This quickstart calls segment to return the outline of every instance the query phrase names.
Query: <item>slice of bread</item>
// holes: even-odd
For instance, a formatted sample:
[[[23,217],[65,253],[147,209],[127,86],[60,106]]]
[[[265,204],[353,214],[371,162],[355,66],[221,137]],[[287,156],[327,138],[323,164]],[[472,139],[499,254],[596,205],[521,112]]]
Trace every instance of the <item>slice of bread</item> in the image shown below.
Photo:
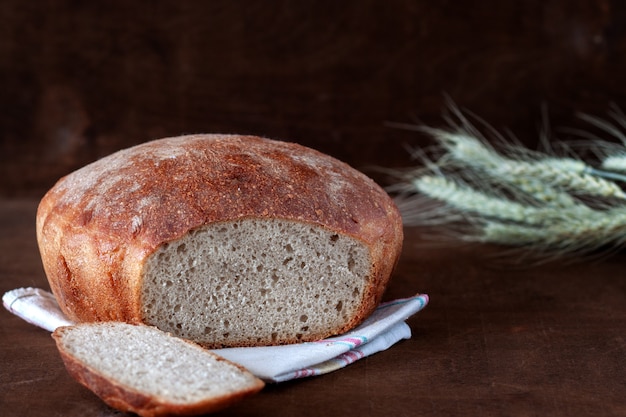
[[[144,417],[170,415],[195,415],[216,411],[261,390],[265,384],[245,369],[191,342],[172,336],[153,327],[116,322],[107,322],[61,327],[54,331],[53,335],[68,372],[78,381],[92,391],[113,408],[136,413]]]

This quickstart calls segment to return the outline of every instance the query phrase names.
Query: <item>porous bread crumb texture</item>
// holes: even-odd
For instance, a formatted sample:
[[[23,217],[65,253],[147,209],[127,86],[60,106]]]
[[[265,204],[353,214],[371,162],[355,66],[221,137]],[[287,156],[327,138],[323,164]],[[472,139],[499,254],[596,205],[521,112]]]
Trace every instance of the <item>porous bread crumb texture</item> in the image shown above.
[[[321,227],[298,222],[275,219],[241,219],[237,221],[210,224],[194,230],[182,239],[163,245],[147,259],[143,274],[142,301],[145,322],[178,336],[190,339],[210,347],[268,345],[312,340],[320,336],[329,336],[330,331],[342,328],[357,315],[370,280],[371,262],[368,248],[359,240]]]
[[[148,326],[110,322],[96,325],[77,326],[65,329],[57,339],[65,351],[103,376],[131,388],[159,398],[160,401],[176,404],[187,404],[223,396],[228,396],[245,388],[255,386],[257,379],[251,374],[207,351]]]

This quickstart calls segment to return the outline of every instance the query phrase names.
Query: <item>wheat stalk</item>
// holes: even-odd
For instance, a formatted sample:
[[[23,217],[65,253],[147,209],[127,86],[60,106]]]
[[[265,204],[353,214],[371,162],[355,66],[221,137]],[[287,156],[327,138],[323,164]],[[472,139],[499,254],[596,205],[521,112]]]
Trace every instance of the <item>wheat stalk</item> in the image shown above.
[[[590,252],[606,245],[620,246],[626,243],[626,195],[619,184],[626,183],[626,136],[620,129],[626,129],[626,118],[621,112],[613,111],[617,125],[588,116],[583,118],[623,143],[619,146],[602,141],[596,137],[588,143],[602,162],[598,168],[574,156],[559,156],[552,153],[533,152],[519,145],[507,144],[497,132],[494,138],[505,145],[496,148],[458,110],[453,109],[457,119],[448,129],[417,127],[437,140],[438,146],[430,157],[422,150],[413,152],[423,163],[423,167],[395,174],[400,180],[391,190],[397,193],[397,199],[406,225],[435,225],[447,227],[448,231],[462,223],[469,226],[454,234],[463,240],[498,243],[520,247],[546,255]]]

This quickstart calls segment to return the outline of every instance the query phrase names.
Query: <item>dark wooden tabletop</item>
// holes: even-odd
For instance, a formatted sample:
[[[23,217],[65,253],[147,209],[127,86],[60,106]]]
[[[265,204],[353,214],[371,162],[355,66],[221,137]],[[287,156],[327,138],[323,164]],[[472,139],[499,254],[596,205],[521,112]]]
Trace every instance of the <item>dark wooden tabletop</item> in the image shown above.
[[[618,255],[605,260],[521,267],[494,262],[492,255],[498,249],[481,246],[428,247],[419,230],[408,229],[403,256],[386,295],[387,299],[408,296],[416,292],[428,293],[431,299],[430,306],[408,320],[414,335],[391,348],[331,374],[268,386],[258,395],[223,412],[218,415],[273,416],[337,416],[341,415],[390,416],[626,416],[626,281],[624,271],[626,256]],[[0,402],[3,416],[120,416],[68,376],[49,333],[33,326],[3,310],[0,314]],[[27,285],[48,288],[41,266],[34,235],[35,200],[0,200],[0,292]]]

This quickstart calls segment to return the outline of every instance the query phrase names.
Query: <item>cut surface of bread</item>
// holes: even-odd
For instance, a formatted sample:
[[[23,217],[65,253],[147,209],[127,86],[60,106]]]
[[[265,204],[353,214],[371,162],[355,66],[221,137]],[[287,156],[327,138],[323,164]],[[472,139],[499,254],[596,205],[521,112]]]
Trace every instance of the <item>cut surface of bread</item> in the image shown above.
[[[58,328],[52,335],[70,374],[111,406],[124,411],[132,411],[144,417],[166,415],[195,415],[219,410],[245,397],[261,390],[265,384],[246,370],[192,343],[172,336],[153,327],[115,322],[76,325]]]
[[[243,219],[237,221],[212,224],[193,231],[179,240],[162,246],[147,259],[143,275],[142,297],[146,322],[177,335],[213,347],[233,345],[269,345],[279,341],[298,342],[305,336],[308,340],[326,337],[329,329],[339,332],[354,325],[351,318],[358,316],[367,288],[371,262],[367,248],[361,241],[317,226],[286,220]]]

